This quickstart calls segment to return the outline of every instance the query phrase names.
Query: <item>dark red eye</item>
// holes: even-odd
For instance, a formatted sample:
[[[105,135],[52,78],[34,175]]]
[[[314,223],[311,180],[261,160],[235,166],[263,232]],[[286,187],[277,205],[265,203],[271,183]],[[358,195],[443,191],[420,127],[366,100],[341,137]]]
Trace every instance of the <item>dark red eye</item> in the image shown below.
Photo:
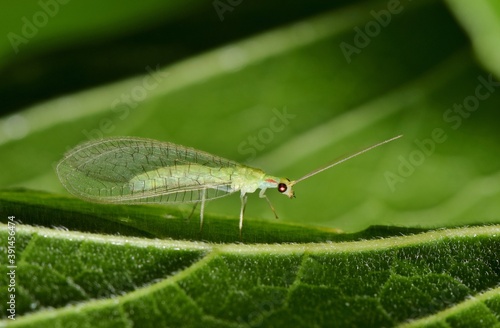
[[[278,186],[278,191],[281,193],[285,192],[287,189],[287,185],[284,183],[279,183]]]

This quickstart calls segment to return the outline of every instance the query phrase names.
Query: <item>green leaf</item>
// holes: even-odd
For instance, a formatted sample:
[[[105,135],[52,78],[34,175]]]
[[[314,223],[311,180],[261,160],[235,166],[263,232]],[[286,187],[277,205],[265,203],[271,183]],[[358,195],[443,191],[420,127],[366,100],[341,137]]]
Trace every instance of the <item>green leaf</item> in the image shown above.
[[[123,51],[121,61],[139,61],[144,68],[140,76],[68,94],[29,107],[0,120],[1,188],[0,271],[2,286],[8,285],[8,216],[18,219],[16,234],[16,322],[6,319],[7,289],[0,289],[2,324],[22,326],[252,326],[498,326],[500,269],[497,258],[500,203],[500,168],[498,119],[500,66],[496,46],[498,19],[496,2],[446,1],[451,11],[441,1],[400,1],[396,9],[393,1],[334,3],[330,8],[293,3],[286,6],[297,15],[249,30],[245,26],[285,11],[281,4],[243,2],[227,14],[227,20],[217,26],[219,44],[206,35],[216,26],[205,21],[172,24],[178,32],[193,29],[199,40],[209,39],[206,51],[176,54],[166,67],[147,56],[151,47],[138,54]],[[346,154],[399,134],[404,138],[296,185],[297,199],[291,201],[268,190],[268,194],[281,219],[276,222],[267,204],[256,196],[249,199],[242,239],[238,235],[237,218],[240,200],[235,196],[209,203],[202,233],[196,215],[188,220],[191,207],[117,206],[87,203],[65,196],[53,168],[66,150],[87,139],[119,135],[143,136],[190,146],[293,179]],[[13,77],[39,73],[32,66],[24,67],[20,59],[71,45],[85,47],[87,40],[106,41],[115,36],[156,24],[148,13],[159,12],[171,23],[183,12],[218,19],[213,6],[184,8],[181,2],[164,5],[160,0],[128,5],[109,3],[110,10],[96,13],[92,2],[63,6],[58,16],[14,58]],[[3,35],[19,27],[19,16],[38,11],[17,6]],[[91,60],[82,62],[79,73],[96,69]],[[0,48],[2,55],[11,51],[4,38]],[[479,64],[466,37],[471,38]],[[7,54],[2,66],[11,68]],[[4,78],[5,83],[16,83],[15,78]],[[485,17],[482,5],[491,6]],[[321,15],[296,14],[300,10]],[[43,90],[47,81],[40,81],[39,90]],[[94,15],[97,24],[87,24]]]
[[[497,41],[500,36],[500,2],[493,0],[472,1],[460,0],[447,0],[447,2],[468,34],[471,40],[478,58],[486,69],[490,70],[500,77],[500,45]]]
[[[500,273],[496,252],[500,246],[500,226],[496,225],[432,231],[411,235],[341,243],[277,244],[273,245],[219,244],[101,235],[33,227],[17,224],[14,233],[16,258],[15,278],[17,319],[12,326],[64,326],[77,321],[80,326],[144,325],[177,326],[225,326],[254,325],[279,326],[290,325],[307,326],[335,324],[339,326],[389,326],[420,318],[435,324],[442,323],[467,322],[474,326],[482,320],[498,324],[498,277]],[[7,247],[2,246],[2,285],[8,285]],[[2,224],[0,230],[3,241],[10,235],[8,225]],[[8,297],[4,288],[1,292],[2,299]],[[6,313],[6,304],[2,303],[2,313]]]
[[[170,238],[190,240],[198,240],[214,242],[255,242],[259,243],[300,242],[314,242],[332,240],[346,240],[338,229],[313,227],[296,224],[280,224],[265,220],[247,220],[244,224],[244,235],[240,238],[239,233],[238,220],[233,217],[217,217],[210,215],[205,218],[203,228],[200,232],[199,214],[190,217],[190,211],[183,212],[171,207],[146,205],[138,206],[113,205],[89,203],[78,199],[63,197],[48,193],[25,190],[8,190],[0,192],[0,207],[9,215],[14,216],[24,224],[61,228],[72,230],[105,234],[116,234],[139,237],[154,238]],[[405,232],[418,232],[424,229],[409,229],[399,228],[394,231],[380,229],[379,236],[385,236]],[[7,217],[2,217],[0,222],[7,223]],[[356,238],[363,238],[364,234],[355,234]]]
[[[0,126],[11,127],[0,131],[0,150],[6,170],[0,172],[0,185],[64,192],[52,168],[66,150],[90,137],[125,135],[149,137],[190,146],[263,169],[270,174],[296,178],[339,157],[398,134],[404,134],[404,138],[296,185],[297,199],[291,201],[277,194],[268,193],[281,218],[289,222],[314,224],[351,231],[361,230],[373,224],[418,225],[429,227],[483,222],[485,218],[495,219],[500,209],[498,175],[500,165],[494,149],[498,130],[495,122],[500,96],[495,85],[485,98],[473,112],[462,114],[453,111],[455,105],[461,105],[493,76],[479,68],[468,51],[468,45],[460,29],[442,4],[428,1],[409,4],[358,53],[352,54],[349,65],[339,45],[344,42],[355,46],[357,27],[363,28],[375,19],[370,12],[386,10],[387,3],[358,5],[331,12],[264,33],[168,66],[151,76],[145,67],[145,75],[40,104],[1,121]],[[209,204],[207,212],[235,216],[239,209],[239,201],[229,197]],[[273,217],[267,205],[255,197],[248,200],[247,217]],[[147,91],[146,97],[127,102],[121,98],[142,89],[145,78],[159,81],[155,88]]]

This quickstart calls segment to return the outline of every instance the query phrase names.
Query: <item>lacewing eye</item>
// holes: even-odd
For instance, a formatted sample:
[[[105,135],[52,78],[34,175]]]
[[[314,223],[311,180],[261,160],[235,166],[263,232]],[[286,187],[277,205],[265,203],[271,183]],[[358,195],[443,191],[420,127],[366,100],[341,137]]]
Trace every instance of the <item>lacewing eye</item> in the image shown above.
[[[285,192],[286,190],[287,192],[287,185],[284,183],[279,183],[278,186],[278,191],[281,193]]]

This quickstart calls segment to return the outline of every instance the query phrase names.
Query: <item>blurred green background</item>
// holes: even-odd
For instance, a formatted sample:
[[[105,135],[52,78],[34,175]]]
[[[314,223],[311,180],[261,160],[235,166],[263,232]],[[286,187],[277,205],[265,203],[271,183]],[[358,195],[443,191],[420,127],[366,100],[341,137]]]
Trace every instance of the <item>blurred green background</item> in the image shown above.
[[[267,193],[283,221],[334,227],[352,231],[376,224],[432,227],[500,221],[500,134],[499,129],[500,85],[494,81],[500,76],[500,5],[495,0],[469,1],[322,1],[169,1],[71,1],[43,0],[36,2],[11,2],[3,5],[0,48],[0,94],[2,101],[0,124],[1,188],[22,187],[64,194],[53,167],[67,150],[88,139],[122,135],[147,137],[190,146],[265,170],[271,174],[295,179],[342,156],[401,133],[405,137],[295,186],[297,198],[290,200],[271,189]],[[237,217],[240,203],[235,195],[209,203],[206,212]],[[266,203],[255,195],[248,200],[247,217],[274,219]]]

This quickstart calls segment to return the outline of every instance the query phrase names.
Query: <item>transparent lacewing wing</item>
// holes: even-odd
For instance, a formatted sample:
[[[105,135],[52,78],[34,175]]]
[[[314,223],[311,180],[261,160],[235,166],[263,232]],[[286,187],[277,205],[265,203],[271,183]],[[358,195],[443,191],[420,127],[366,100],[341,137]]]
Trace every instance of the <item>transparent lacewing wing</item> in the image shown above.
[[[200,220],[200,228],[202,227],[204,211],[206,201],[226,196],[238,191],[240,192],[241,204],[239,227],[241,235],[244,211],[248,194],[260,189],[259,197],[266,199],[276,217],[276,212],[264,192],[269,188],[277,188],[279,192],[291,198],[294,197],[293,186],[299,182],[372,149],[402,137],[398,136],[374,145],[354,154],[307,174],[301,178],[293,181],[288,179],[268,175],[263,171],[205,152],[176,144],[149,139],[130,137],[108,138],[84,143],[69,151],[57,166],[57,174],[64,187],[73,195],[94,202],[128,204],[151,203],[201,203]]]

